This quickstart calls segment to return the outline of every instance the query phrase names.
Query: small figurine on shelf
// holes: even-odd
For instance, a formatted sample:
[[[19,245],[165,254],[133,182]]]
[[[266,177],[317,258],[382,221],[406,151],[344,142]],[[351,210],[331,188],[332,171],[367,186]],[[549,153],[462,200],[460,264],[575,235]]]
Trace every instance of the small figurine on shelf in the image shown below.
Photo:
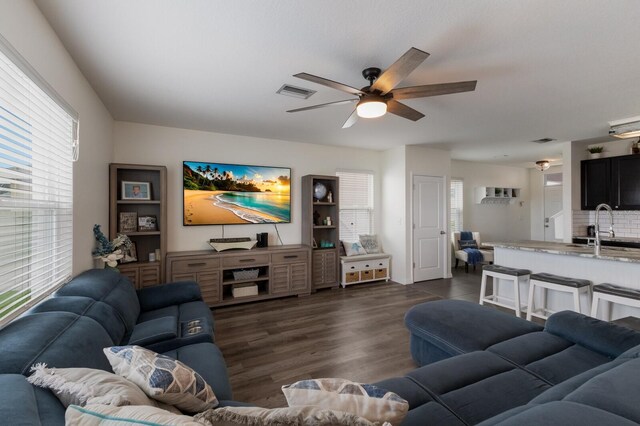
[[[327,202],[332,203],[333,203],[333,196],[331,191],[329,191],[327,195]]]

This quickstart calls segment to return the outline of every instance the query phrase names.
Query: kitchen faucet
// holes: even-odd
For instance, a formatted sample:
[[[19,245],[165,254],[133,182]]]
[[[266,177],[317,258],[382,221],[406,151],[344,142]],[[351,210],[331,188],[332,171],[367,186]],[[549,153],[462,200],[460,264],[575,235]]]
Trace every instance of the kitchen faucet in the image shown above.
[[[615,234],[613,230],[613,216],[611,207],[608,204],[602,203],[596,207],[595,214],[595,242],[594,251],[595,255],[600,255],[601,242],[600,237],[599,216],[600,210],[605,209],[608,211],[610,220],[610,225],[608,233],[611,238],[615,237]]]

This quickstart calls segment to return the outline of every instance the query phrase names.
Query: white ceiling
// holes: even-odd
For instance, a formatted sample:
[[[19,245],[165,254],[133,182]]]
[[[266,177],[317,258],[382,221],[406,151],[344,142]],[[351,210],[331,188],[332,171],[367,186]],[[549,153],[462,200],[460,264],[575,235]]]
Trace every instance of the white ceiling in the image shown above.
[[[640,115],[640,30],[640,7],[637,0],[602,1],[598,0],[436,0],[383,1],[379,0],[224,0],[35,0],[79,66],[116,120],[303,142],[382,149],[408,144],[423,144],[452,151],[452,158],[511,164],[560,157],[559,142],[541,145],[529,142],[547,136],[563,141],[602,137],[608,130],[607,121]],[[350,129],[340,129],[354,105],[346,105],[291,114],[285,110],[349,98],[348,94],[291,77],[297,72],[307,72],[357,87],[368,85],[360,70],[372,66],[384,69],[413,46],[432,54],[400,86],[478,79],[476,92],[404,101],[427,116],[416,123],[390,114],[378,119],[361,120]],[[285,83],[318,90],[308,101],[284,96],[275,93]]]

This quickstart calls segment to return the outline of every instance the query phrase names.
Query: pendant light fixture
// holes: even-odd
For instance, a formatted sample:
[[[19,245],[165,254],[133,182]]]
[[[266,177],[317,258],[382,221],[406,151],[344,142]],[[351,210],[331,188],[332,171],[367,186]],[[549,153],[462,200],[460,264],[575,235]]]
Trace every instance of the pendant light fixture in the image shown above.
[[[540,161],[536,161],[536,168],[540,171],[542,172],[550,168],[550,162],[547,160],[538,160]]]

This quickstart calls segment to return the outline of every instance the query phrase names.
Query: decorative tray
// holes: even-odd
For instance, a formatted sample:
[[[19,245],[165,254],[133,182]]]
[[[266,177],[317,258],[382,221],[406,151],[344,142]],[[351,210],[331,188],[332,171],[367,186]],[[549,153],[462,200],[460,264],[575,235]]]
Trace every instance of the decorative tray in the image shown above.
[[[253,248],[256,244],[258,240],[251,240],[249,241],[227,242],[209,242],[209,245],[215,250],[219,252],[221,251],[233,249],[241,249],[248,250]]]

